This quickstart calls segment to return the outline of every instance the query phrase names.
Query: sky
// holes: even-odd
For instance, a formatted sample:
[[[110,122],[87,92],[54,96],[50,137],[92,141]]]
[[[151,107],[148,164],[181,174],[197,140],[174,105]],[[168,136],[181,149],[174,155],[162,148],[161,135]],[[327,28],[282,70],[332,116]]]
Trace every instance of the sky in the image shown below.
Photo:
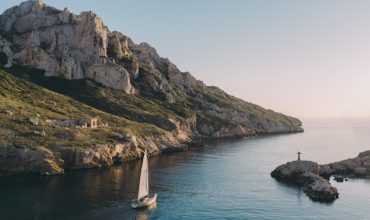
[[[218,86],[230,94],[270,109],[298,117],[370,117],[370,1],[352,0],[278,0],[160,0],[72,0],[43,0],[46,4],[61,9],[68,7],[70,11],[78,14],[82,11],[92,11],[99,15],[110,30],[117,30],[130,37],[136,43],[147,42],[157,49],[160,55],[169,59],[183,71],[188,71],[208,85]],[[0,11],[20,3],[20,0],[1,0]]]

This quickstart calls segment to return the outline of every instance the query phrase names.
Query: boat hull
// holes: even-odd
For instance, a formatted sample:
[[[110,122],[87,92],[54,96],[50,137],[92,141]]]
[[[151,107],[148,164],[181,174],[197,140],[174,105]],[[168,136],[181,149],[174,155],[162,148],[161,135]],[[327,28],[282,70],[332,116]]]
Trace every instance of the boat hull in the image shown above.
[[[151,197],[147,197],[142,200],[133,200],[131,204],[132,208],[140,208],[149,206],[155,203],[157,198],[157,194],[155,194]]]

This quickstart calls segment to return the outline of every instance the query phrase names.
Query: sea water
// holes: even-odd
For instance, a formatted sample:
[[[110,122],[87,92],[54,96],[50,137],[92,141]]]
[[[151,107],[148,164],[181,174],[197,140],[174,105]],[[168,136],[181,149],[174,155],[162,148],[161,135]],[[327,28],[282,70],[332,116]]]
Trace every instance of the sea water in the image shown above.
[[[50,177],[12,177],[0,178],[0,219],[102,219],[106,220],[113,219],[370,219],[370,180],[354,179],[341,183],[331,182],[339,191],[339,198],[332,203],[323,203],[311,201],[300,188],[279,182],[270,177],[270,172],[278,165],[296,159],[298,151],[302,152],[302,159],[316,161],[323,164],[357,156],[359,152],[370,149],[370,121],[365,119],[350,120],[346,119],[304,119],[305,133],[252,137],[231,141],[218,141],[199,148],[192,148],[185,152],[171,153],[149,159],[150,179],[150,189],[152,193],[158,193],[157,205],[148,209],[135,210],[131,208],[130,202],[137,194],[141,161],[131,162],[109,168],[71,171],[62,176]]]

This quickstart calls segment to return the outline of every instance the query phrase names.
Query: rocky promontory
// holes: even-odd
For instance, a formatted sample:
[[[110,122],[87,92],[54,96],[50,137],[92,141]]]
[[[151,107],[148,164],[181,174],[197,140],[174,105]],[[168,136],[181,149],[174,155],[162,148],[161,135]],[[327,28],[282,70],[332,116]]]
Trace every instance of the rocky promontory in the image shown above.
[[[328,202],[335,200],[339,194],[336,188],[332,186],[328,180],[332,175],[342,175],[346,177],[366,178],[370,178],[370,150],[361,153],[355,158],[345,160],[328,164],[322,165],[312,161],[307,161],[297,160],[280,165],[271,172],[271,176],[280,181],[294,183],[303,187],[304,192],[312,199],[318,201],[324,201]]]
[[[304,187],[303,190],[311,199],[321,201],[331,201],[335,200],[338,196],[337,189],[330,184],[328,180],[325,179],[319,175],[319,165],[315,162],[309,161],[305,161],[297,160],[278,166],[275,170],[271,172],[271,176],[281,181],[294,183]]]
[[[370,178],[370,150],[362,152],[356,157],[336,162],[323,165],[320,166],[320,175],[323,176],[328,177],[334,175],[341,175],[349,177],[368,178]]]
[[[48,6],[40,0],[35,1],[26,1],[5,11],[0,17],[0,54],[2,58],[0,62],[9,72],[15,73],[51,90],[68,95],[95,108],[139,122],[153,124],[171,132],[180,129],[192,136],[218,138],[250,135],[262,133],[283,133],[303,131],[300,120],[261,107],[244,101],[229,95],[217,87],[205,85],[202,81],[196,79],[188,72],[182,72],[169,59],[160,57],[156,50],[147,43],[136,44],[128,37],[117,31],[110,31],[101,18],[92,12],[82,12],[78,15],[71,12],[66,8],[61,10]],[[157,108],[142,109],[142,102],[148,102]],[[82,82],[91,82],[86,85]],[[59,86],[64,83],[64,87]]]
[[[47,5],[40,0],[24,2],[6,10],[0,16],[0,174],[31,173],[61,173],[62,169],[107,166],[116,161],[139,158],[143,149],[148,149],[153,155],[166,151],[184,149],[188,143],[204,139],[232,138],[252,135],[303,132],[302,124],[300,120],[237,98],[214,86],[208,86],[188,72],[179,70],[168,58],[161,57],[155,48],[146,43],[137,43],[120,32],[109,30],[100,17],[91,11],[75,14],[66,8],[61,10]],[[88,116],[99,116],[105,125],[87,129],[85,125],[68,126],[64,125]],[[126,135],[137,138],[138,146],[131,145],[120,138]]]

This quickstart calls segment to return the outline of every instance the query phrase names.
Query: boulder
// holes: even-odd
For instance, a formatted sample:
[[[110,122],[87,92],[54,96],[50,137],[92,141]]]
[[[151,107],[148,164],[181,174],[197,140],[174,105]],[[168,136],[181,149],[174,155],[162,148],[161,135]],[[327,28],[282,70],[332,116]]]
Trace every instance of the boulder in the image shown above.
[[[39,124],[38,118],[30,118],[30,122],[34,125],[38,125],[38,122]]]
[[[337,162],[327,164],[323,165],[320,166],[320,175],[326,176],[337,175],[353,176],[366,177],[366,178],[370,177],[370,151],[365,151],[360,153],[357,157],[344,160]]]
[[[310,176],[304,175],[305,174],[309,173],[316,174],[318,173],[319,167],[317,163],[312,161],[300,161],[295,161],[289,162],[287,163],[279,166],[271,172],[271,176],[279,180],[285,181],[289,181],[301,184],[304,184]]]
[[[6,114],[10,116],[14,115],[13,114],[13,112],[9,110],[6,110]]]
[[[310,161],[303,161],[297,160],[279,166],[271,172],[271,176],[275,178],[280,181],[291,182],[299,185],[304,187],[304,191],[312,200],[325,202],[332,201],[338,198],[338,194],[337,189],[330,184],[329,181],[318,175],[319,171],[319,166],[316,162]]]
[[[46,136],[46,132],[44,130],[40,131],[36,131],[35,129],[34,134],[44,137]]]
[[[317,201],[330,202],[338,198],[338,193],[336,188],[330,185],[329,181],[318,176],[318,178],[314,181],[310,183],[306,183],[304,188],[304,192],[313,200]]]
[[[344,181],[344,177],[339,175],[336,176],[335,175],[333,179],[338,182],[343,182]]]

